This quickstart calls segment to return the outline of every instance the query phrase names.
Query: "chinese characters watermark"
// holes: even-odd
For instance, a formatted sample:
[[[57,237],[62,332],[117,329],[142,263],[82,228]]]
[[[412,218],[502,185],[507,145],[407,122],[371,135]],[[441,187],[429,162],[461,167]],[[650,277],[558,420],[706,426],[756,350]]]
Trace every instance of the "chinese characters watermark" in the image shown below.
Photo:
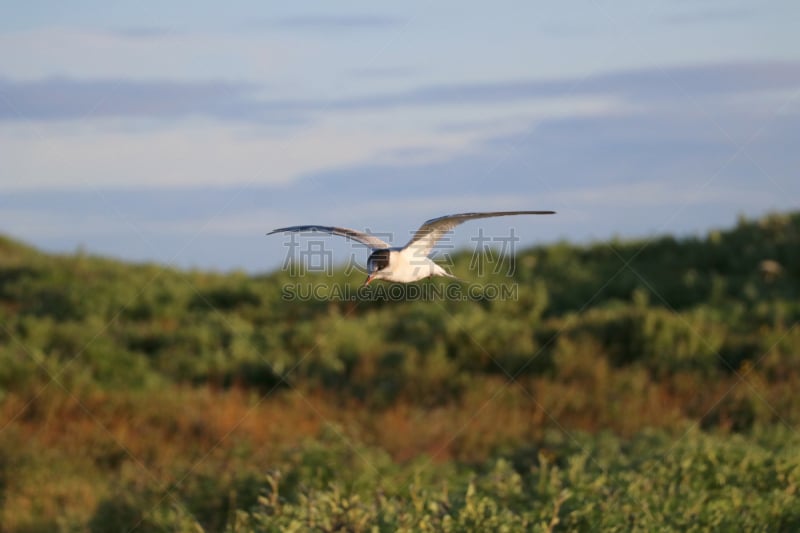
[[[282,266],[283,270],[296,277],[308,273],[324,274],[331,277],[334,272],[334,257],[327,238],[321,238],[317,232],[304,233],[288,233],[288,241],[284,243],[286,251]],[[483,277],[489,274],[500,275],[505,268],[505,276],[514,275],[515,263],[513,259],[516,249],[516,245],[520,240],[512,227],[506,235],[486,235],[483,228],[478,228],[477,235],[471,236],[470,241],[474,243],[469,263],[469,270],[479,277]],[[422,246],[412,251],[420,257],[413,256],[411,261],[419,261],[421,267],[426,267],[425,259],[429,256],[444,267],[452,267],[454,263],[452,255],[456,248],[452,238],[452,230],[441,235],[430,252]],[[368,249],[362,244],[351,241],[350,251],[344,266],[344,275],[350,275],[355,271],[366,272],[361,259]],[[393,234],[388,232],[370,234],[392,241]],[[298,236],[304,237],[302,242],[298,240]]]

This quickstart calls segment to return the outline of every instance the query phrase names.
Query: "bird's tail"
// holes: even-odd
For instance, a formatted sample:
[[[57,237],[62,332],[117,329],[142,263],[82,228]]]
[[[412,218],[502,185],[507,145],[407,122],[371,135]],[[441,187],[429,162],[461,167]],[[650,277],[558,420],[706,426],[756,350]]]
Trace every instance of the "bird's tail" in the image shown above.
[[[438,265],[437,266],[436,270],[433,275],[437,275],[455,280],[461,283],[467,283],[467,282],[448,272],[443,268]]]

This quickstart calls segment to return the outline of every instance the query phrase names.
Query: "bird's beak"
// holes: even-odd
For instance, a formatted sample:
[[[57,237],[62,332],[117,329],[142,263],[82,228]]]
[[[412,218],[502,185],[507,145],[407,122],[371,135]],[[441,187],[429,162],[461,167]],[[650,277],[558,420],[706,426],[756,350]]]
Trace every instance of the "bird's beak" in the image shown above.
[[[375,273],[371,273],[373,274],[369,274],[363,286],[365,287],[369,285],[371,281],[375,278]]]

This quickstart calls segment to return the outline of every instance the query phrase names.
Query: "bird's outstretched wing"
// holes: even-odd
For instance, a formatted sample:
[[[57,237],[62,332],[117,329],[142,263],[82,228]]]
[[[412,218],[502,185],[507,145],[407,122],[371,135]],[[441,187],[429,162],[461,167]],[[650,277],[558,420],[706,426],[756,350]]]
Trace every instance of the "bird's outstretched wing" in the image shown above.
[[[469,220],[502,216],[521,215],[535,215],[554,214],[554,211],[504,211],[502,212],[464,213],[439,217],[427,221],[417,230],[412,238],[403,249],[403,252],[409,253],[418,258],[425,257],[429,254],[436,243],[441,237],[458,225]]]
[[[266,235],[288,232],[310,232],[315,231],[333,235],[342,236],[357,241],[366,245],[373,249],[389,248],[389,244],[376,236],[348,228],[314,225],[305,225],[301,226],[294,226],[275,229]]]

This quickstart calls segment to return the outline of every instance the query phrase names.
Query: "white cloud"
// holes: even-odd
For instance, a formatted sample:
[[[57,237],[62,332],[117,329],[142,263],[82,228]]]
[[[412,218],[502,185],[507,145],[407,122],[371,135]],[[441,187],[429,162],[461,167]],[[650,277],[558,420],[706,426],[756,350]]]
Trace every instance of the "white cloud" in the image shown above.
[[[456,132],[446,135],[390,129],[374,131],[331,122],[318,124],[277,135],[265,135],[257,127],[225,124],[211,121],[185,121],[159,128],[144,128],[140,133],[127,122],[104,120],[87,123],[52,124],[46,123],[7,123],[0,126],[0,158],[4,162],[0,174],[0,190],[40,188],[122,187],[227,186],[238,184],[278,185],[288,183],[304,174],[334,167],[354,164],[370,159],[373,155],[420,143],[434,150],[453,150],[470,141],[467,135]]]
[[[161,120],[156,119],[100,118],[64,122],[16,121],[0,123],[0,190],[103,187],[114,188],[147,187],[179,187],[287,184],[306,174],[359,164],[418,164],[444,160],[468,152],[485,139],[521,131],[522,120],[529,126],[539,120],[573,116],[596,116],[623,109],[613,98],[584,98],[503,103],[495,102],[478,107],[461,105],[432,110],[412,110],[401,114],[393,110],[370,109],[354,111],[335,110],[305,125],[275,126],[205,119]],[[490,126],[441,128],[440,124],[456,119],[468,121],[489,120]],[[491,119],[511,116],[519,118],[513,121]]]

